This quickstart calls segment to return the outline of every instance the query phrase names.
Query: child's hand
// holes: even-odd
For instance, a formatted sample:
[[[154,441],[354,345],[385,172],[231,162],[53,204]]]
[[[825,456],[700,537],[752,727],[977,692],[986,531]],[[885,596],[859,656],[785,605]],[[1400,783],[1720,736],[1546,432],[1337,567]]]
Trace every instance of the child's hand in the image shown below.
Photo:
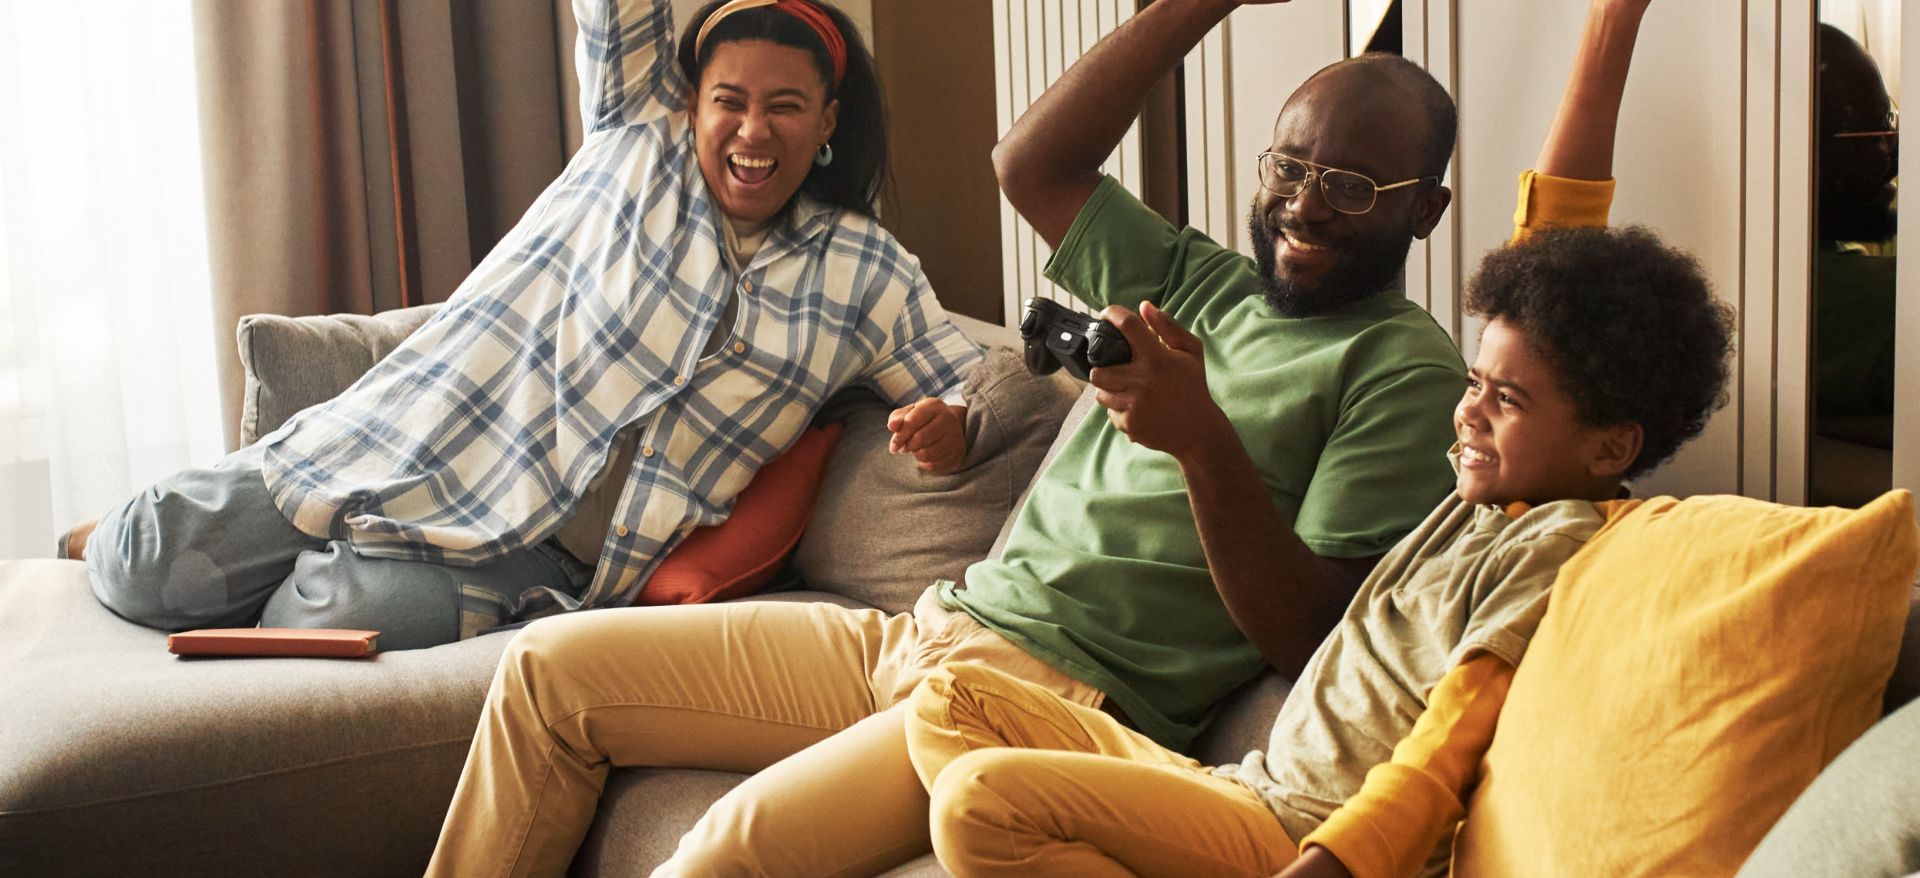
[[[927,398],[891,412],[887,425],[892,434],[889,451],[893,453],[912,453],[921,472],[944,474],[956,470],[964,459],[967,450],[965,434],[965,407],[949,405],[938,399]]]
[[[1274,878],[1352,878],[1352,874],[1343,863],[1324,848],[1317,846],[1310,846],[1295,862],[1274,876]]]

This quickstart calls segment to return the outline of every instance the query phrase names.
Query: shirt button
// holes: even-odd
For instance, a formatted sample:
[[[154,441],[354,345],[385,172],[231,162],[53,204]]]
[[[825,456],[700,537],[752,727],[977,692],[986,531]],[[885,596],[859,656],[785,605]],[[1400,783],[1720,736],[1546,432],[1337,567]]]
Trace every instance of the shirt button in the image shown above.
[[[751,293],[754,287],[753,283],[750,281],[742,281],[742,290],[745,292]]]
[[[683,376],[676,376],[673,383],[677,386],[683,386],[687,383],[687,379]]]
[[[615,528],[615,533],[620,537],[626,537],[631,533],[628,527],[624,525],[620,525]]]
[[[641,449],[641,457],[650,458],[655,455],[655,449],[651,446],[646,446]]]
[[[737,353],[744,353],[747,349],[747,345],[743,342],[736,341],[732,349]]]

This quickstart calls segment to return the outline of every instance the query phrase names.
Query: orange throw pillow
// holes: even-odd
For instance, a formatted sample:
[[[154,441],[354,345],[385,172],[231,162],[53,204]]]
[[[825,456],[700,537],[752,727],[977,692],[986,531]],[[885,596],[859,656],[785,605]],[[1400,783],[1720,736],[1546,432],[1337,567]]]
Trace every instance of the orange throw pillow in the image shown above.
[[[828,456],[841,436],[841,423],[809,428],[791,448],[762,467],[735,500],[731,517],[716,526],[698,528],[665,557],[634,600],[635,605],[664,605],[714,602],[749,595],[766,586],[802,536],[810,519]]]

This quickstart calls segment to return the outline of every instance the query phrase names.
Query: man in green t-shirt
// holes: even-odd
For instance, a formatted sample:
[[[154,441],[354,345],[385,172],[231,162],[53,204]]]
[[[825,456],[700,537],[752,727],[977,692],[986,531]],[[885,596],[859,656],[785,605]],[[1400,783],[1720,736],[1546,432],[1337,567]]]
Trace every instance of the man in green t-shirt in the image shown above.
[[[1218,0],[1155,3],[1074,66],[1019,120],[995,151],[996,170],[1010,202],[1056,250],[1047,274],[1126,332],[1134,361],[1092,373],[1107,419],[1088,419],[1036,483],[1001,559],[977,565],[942,594],[985,624],[1076,678],[1092,683],[1142,732],[1178,748],[1190,741],[1207,706],[1266,664],[1294,673],[1338,618],[1365,573],[1449,488],[1450,413],[1464,383],[1464,365],[1447,335],[1402,292],[1401,279],[1410,242],[1432,231],[1451,199],[1441,180],[1453,148],[1454,109],[1443,89],[1420,68],[1396,56],[1371,56],[1325,68],[1292,95],[1279,115],[1272,145],[1258,160],[1262,188],[1249,217],[1252,259],[1160,218],[1098,170],[1130,125],[1149,88],[1235,6]]]
[[[1268,666],[1296,675],[1381,556],[1450,490],[1450,413],[1465,384],[1465,368],[1446,334],[1399,289],[1409,242],[1434,228],[1451,199],[1440,180],[1453,147],[1454,109],[1443,89],[1414,64],[1380,56],[1333,65],[1306,82],[1282,108],[1250,223],[1258,257],[1251,259],[1159,218],[1099,171],[1152,85],[1238,4],[1224,0],[1158,0],[1092,50],[1023,116],[994,154],[1007,196],[1058,251],[1048,271],[1126,332],[1134,360],[1091,376],[1108,415],[1085,420],[1034,486],[1001,557],[969,568],[964,584],[938,583],[908,615],[778,602],[593,611],[541,620],[521,632],[503,657],[429,874],[563,872],[586,831],[611,766],[664,766],[759,771],[710,808],[656,874],[871,874],[930,850],[927,796],[907,757],[902,699],[941,662],[972,660],[1120,717],[1164,746],[1185,748],[1216,701]]]

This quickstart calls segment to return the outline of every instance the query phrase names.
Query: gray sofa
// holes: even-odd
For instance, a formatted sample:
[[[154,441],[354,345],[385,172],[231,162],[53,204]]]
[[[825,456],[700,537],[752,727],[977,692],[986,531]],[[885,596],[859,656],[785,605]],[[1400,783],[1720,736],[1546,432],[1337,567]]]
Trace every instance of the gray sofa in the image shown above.
[[[49,560],[0,562],[0,875],[261,875],[368,876],[420,874],[429,857],[498,656],[511,635],[504,632],[432,649],[382,654],[367,661],[175,658],[165,651],[165,635],[113,617],[92,598],[80,563]],[[971,456],[955,476],[926,477],[886,451],[885,406],[856,394],[830,404],[830,415],[848,424],[827,469],[814,519],[791,564],[804,588],[753,599],[816,600],[902,611],[934,577],[952,577],[990,550],[1050,445],[1081,393],[1069,378],[1035,379],[1020,369],[1012,331],[961,318],[968,332],[997,352],[969,384]],[[301,408],[338,392],[426,318],[422,308],[372,317],[247,319],[239,343],[249,377],[242,432],[250,441]],[[600,814],[571,871],[580,876],[642,874],[669,855],[678,838],[740,775],[685,770],[621,770],[611,777]],[[1200,748],[1206,759],[1235,760],[1262,741],[1287,685],[1271,673],[1255,682],[1222,713]],[[899,875],[945,875],[929,855],[894,872]]]
[[[79,563],[47,560],[0,562],[0,876],[169,875],[381,876],[418,874],[424,868],[457,778],[490,676],[510,633],[360,661],[174,658],[164,651],[165,634],[123,622],[94,601]],[[991,551],[1062,426],[1088,414],[1091,402],[1069,378],[1034,379],[1019,368],[1012,331],[961,318],[967,331],[996,352],[968,384],[970,456],[962,473],[928,478],[886,451],[885,406],[855,395],[832,402],[828,415],[848,425],[825,473],[815,516],[791,563],[799,588],[752,599],[825,601],[903,611],[932,578],[951,577]],[[1920,866],[1920,814],[1908,793],[1920,783],[1920,760],[1911,758],[1918,703],[1883,723],[1829,771],[1775,829],[1743,875],[1901,875]],[[370,317],[248,318],[239,343],[248,378],[242,436],[260,436],[299,409],[337,393],[427,317],[426,309]],[[719,772],[632,769],[615,771],[572,873],[583,876],[643,874],[666,857],[687,827],[741,776]],[[1262,745],[1288,683],[1268,672],[1228,699],[1195,749],[1199,758],[1220,764]],[[929,855],[892,872],[902,876],[945,875]],[[1919,692],[1889,693],[1896,703]],[[1920,667],[1900,677],[1920,681]]]

